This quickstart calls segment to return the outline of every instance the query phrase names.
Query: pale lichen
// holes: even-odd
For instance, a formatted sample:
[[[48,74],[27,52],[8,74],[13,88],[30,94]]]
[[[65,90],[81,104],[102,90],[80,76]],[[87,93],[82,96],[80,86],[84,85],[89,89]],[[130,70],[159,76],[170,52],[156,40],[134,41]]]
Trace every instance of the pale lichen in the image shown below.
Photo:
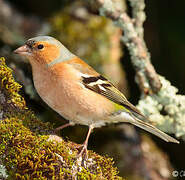
[[[7,170],[5,166],[0,164],[0,179],[4,179],[8,178]]]
[[[137,107],[149,118],[149,120],[159,127],[162,130],[166,132],[175,134],[177,138],[178,137],[183,137],[181,138],[185,139],[185,96],[177,94],[178,90],[176,87],[172,86],[170,82],[163,77],[159,75],[162,86],[160,90],[157,94],[156,94],[145,96],[140,100]]]

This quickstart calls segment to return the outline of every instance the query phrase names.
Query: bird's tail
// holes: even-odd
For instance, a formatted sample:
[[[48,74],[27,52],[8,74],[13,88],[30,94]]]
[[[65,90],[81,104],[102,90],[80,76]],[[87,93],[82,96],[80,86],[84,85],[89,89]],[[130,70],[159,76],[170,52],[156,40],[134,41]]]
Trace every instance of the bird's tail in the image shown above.
[[[132,124],[145,130],[159,137],[167,142],[179,143],[179,141],[178,141],[174,138],[161,131],[152,125],[148,123],[138,119],[132,115],[133,119],[133,121],[128,121]]]

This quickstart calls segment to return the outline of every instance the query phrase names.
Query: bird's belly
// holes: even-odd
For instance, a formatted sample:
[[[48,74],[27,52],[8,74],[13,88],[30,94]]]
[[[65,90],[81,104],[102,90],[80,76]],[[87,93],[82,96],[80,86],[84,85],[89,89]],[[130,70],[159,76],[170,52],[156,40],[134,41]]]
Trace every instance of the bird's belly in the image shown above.
[[[98,95],[94,92],[90,90],[85,89],[75,82],[71,82],[63,80],[63,82],[60,78],[60,81],[56,82],[53,79],[49,81],[43,80],[42,81],[40,77],[39,80],[34,80],[35,87],[37,91],[40,96],[51,108],[70,121],[71,121],[76,124],[89,125],[94,124],[98,124],[95,126],[101,126],[103,125],[105,120],[104,120],[106,116],[112,112],[113,108],[114,108],[112,102],[100,95]]]

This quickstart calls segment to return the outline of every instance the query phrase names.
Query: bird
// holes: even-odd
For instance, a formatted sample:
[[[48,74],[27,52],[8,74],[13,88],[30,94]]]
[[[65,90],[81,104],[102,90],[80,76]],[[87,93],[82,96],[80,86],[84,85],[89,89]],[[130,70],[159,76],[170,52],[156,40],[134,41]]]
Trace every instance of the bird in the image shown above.
[[[107,79],[78,57],[72,53],[58,40],[50,36],[38,36],[27,40],[21,47],[15,49],[14,53],[24,56],[28,59],[31,65],[34,85],[39,95],[46,103],[49,106],[63,117],[70,122],[56,128],[56,132],[66,127],[75,125],[76,124],[84,125],[89,127],[89,129],[81,150],[79,154],[81,156],[87,152],[88,140],[93,129],[98,128],[111,123],[118,123],[122,122],[129,123],[147,131],[157,136],[167,142],[180,143],[176,139],[159,130],[154,126],[146,122],[147,118],[133,105],[127,100],[123,93],[122,93]]]

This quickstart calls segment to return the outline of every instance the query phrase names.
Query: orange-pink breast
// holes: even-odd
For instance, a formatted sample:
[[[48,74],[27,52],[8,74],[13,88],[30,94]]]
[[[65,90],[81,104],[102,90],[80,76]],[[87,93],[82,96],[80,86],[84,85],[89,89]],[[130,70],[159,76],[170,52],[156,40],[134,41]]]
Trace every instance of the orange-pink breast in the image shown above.
[[[61,63],[55,65],[48,69],[44,68],[40,71],[33,68],[33,74],[35,87],[37,91],[43,100],[52,108],[57,112],[67,119],[73,121],[74,123],[88,125],[95,123],[100,120],[101,120],[113,111],[114,108],[113,103],[104,97],[90,90],[83,87],[80,83],[80,76],[69,64],[65,63]]]

